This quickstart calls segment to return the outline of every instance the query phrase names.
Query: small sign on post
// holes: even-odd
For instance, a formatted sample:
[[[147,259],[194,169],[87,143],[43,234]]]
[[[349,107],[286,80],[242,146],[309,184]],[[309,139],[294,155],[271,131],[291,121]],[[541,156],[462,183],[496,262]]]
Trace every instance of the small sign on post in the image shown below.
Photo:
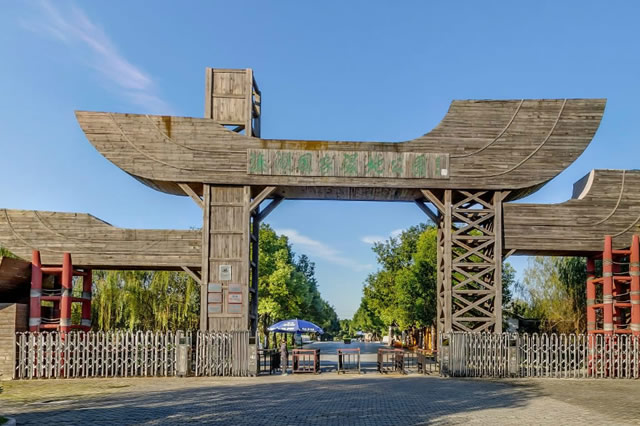
[[[232,269],[231,265],[220,265],[219,268],[219,272],[220,280],[223,281],[230,281],[232,278]]]

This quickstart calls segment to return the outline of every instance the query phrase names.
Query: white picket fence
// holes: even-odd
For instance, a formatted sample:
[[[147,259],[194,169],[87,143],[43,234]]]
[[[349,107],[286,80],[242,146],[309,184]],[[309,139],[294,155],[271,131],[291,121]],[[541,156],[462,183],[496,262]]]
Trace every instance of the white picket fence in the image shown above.
[[[249,376],[248,362],[249,356],[249,331],[215,332],[130,332],[126,331],[106,332],[73,332],[66,333],[53,332],[35,333],[16,333],[16,367],[14,373],[14,379],[55,378],[112,377],[176,376],[177,372],[178,345],[182,342],[192,346],[191,374],[202,376]]]
[[[629,335],[617,335],[613,336],[576,334],[528,334],[506,333],[499,334],[454,332],[440,334],[439,339],[439,361],[441,374],[449,376],[470,377],[542,377],[565,378],[640,378],[640,337]]]

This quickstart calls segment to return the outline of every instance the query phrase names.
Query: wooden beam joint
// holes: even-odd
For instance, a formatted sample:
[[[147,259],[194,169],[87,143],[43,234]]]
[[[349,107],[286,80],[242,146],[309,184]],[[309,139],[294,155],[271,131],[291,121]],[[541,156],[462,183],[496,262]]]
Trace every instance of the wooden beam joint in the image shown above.
[[[204,203],[202,199],[188,184],[184,183],[178,183],[179,187],[185,192],[185,194],[192,198],[201,209],[204,209]]]

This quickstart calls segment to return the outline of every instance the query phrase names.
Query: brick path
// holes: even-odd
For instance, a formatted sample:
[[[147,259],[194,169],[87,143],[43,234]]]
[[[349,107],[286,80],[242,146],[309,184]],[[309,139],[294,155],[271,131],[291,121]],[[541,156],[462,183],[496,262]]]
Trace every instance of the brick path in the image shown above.
[[[463,380],[413,375],[403,376],[383,376],[376,374],[345,376],[323,374],[318,376],[278,376],[251,378],[184,379],[97,379],[88,381],[106,389],[122,386],[122,391],[93,397],[78,397],[66,402],[19,404],[6,398],[0,399],[0,411],[17,417],[18,424],[177,424],[190,423],[282,425],[314,424],[321,425],[354,424],[358,425],[457,424],[546,424],[550,425],[591,424],[640,424],[640,406],[637,401],[640,390],[640,381],[535,380],[515,381]],[[61,380],[38,382],[56,392],[62,392],[73,383]],[[623,411],[623,404],[635,405],[634,411]]]

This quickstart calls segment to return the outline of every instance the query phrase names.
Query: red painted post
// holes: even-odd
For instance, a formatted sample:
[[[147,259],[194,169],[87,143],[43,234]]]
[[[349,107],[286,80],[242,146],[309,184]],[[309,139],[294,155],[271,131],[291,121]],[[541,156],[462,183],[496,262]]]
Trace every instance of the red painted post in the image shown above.
[[[32,250],[32,262],[31,267],[32,271],[31,276],[30,302],[29,321],[29,331],[32,332],[38,331],[41,323],[41,303],[42,281],[42,269],[40,253],[38,250]]]
[[[595,277],[595,262],[593,258],[589,257],[586,262],[586,270],[587,275],[586,290],[587,318],[587,330],[588,334],[592,334],[596,327],[596,311],[594,307],[596,295],[596,289],[594,281]]]
[[[621,290],[622,282],[619,280],[620,276],[620,264],[616,262],[616,256],[612,254],[612,277],[612,309],[613,329],[616,330],[620,329],[620,326],[622,322],[622,313],[618,307],[616,306],[618,301],[618,296],[625,292]]]
[[[84,331],[89,331],[91,327],[91,310],[92,288],[92,269],[88,269],[84,272],[87,274],[83,277],[83,291],[82,296],[83,300],[82,305],[82,322],[81,324]]]
[[[631,247],[630,268],[631,284],[630,288],[631,310],[631,323],[630,327],[632,331],[633,335],[640,336],[640,239],[638,235],[633,235],[632,243]]]
[[[73,275],[73,268],[70,253],[64,253],[61,279],[62,289],[62,295],[60,305],[60,331],[65,332],[70,330],[71,322],[71,298]]]
[[[612,245],[612,240],[611,236],[605,236],[604,250],[603,255],[603,312],[604,320],[603,329],[605,334],[613,334],[613,268]]]

